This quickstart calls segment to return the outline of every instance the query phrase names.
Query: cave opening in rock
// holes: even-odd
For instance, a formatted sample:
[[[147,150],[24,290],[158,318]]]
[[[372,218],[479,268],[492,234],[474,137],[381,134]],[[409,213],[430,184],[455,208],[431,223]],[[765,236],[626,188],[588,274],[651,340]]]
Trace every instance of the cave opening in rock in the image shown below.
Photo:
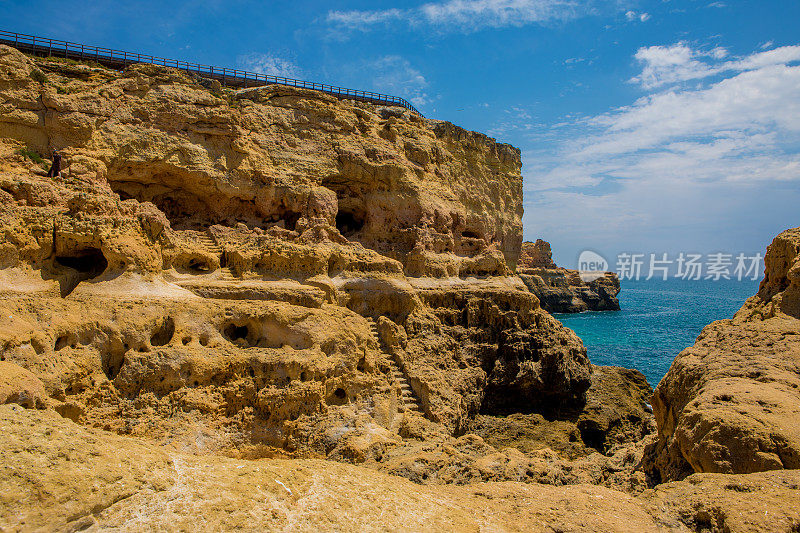
[[[346,237],[352,236],[362,230],[366,221],[366,217],[364,213],[358,210],[344,210],[340,209],[336,216],[336,226],[340,233]]]
[[[210,272],[211,268],[207,261],[197,258],[193,258],[189,260],[188,265],[189,270],[198,273],[203,273]]]
[[[96,278],[105,272],[108,267],[108,262],[100,249],[88,247],[61,253],[56,255],[53,262],[54,276],[59,281],[61,297],[66,297],[83,281]]]
[[[107,378],[112,381],[117,377],[124,363],[124,353],[118,352],[113,352],[111,353],[105,353],[101,354],[101,363],[102,369]]]
[[[468,230],[466,230],[462,232],[462,238],[480,239],[480,235],[476,232]]]
[[[580,421],[578,427],[583,443],[587,446],[595,449],[601,453],[605,453],[606,432],[591,421]]]
[[[108,262],[101,250],[94,248],[85,248],[70,253],[56,256],[55,260],[58,265],[74,270],[83,275],[83,279],[90,279],[96,277],[104,272],[108,266]]]
[[[284,228],[288,230],[294,231],[301,216],[301,213],[291,210],[285,210],[280,214],[280,218],[284,224]]]

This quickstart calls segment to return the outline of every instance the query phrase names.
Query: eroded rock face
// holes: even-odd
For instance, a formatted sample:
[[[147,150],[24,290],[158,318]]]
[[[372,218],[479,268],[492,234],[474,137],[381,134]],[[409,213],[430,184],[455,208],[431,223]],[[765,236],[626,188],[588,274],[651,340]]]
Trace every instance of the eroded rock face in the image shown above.
[[[654,474],[664,480],[680,479],[694,472],[749,473],[767,470],[800,468],[800,328],[800,228],[781,233],[767,249],[765,277],[756,296],[750,298],[732,319],[715,322],[705,328],[693,346],[681,352],[655,391],[653,405],[658,427],[659,440],[648,466]]]
[[[467,486],[422,486],[409,480],[357,466],[309,459],[253,461],[192,454],[77,426],[49,411],[37,412],[0,405],[0,421],[5,429],[0,438],[0,490],[15,506],[0,504],[0,523],[6,528],[61,530],[108,529],[197,529],[199,523],[206,529],[254,531],[290,529],[296,531],[352,530],[479,531],[549,531],[559,529],[611,531],[656,531],[656,523],[635,498],[610,488],[586,486],[562,487],[535,486],[518,483],[479,483]],[[663,513],[667,519],[676,519],[673,514]]]
[[[550,244],[539,239],[534,243],[524,242],[517,269],[517,273],[527,287],[540,301],[542,308],[552,313],[573,313],[587,311],[607,311],[620,309],[617,297],[620,290],[620,281],[614,272],[583,272],[557,267],[553,261]]]
[[[550,243],[538,238],[535,242],[523,242],[519,260],[518,267],[525,268],[533,268],[553,269],[558,268],[552,259],[552,252]]]
[[[152,203],[169,219],[172,229],[198,229],[214,224],[232,226],[241,221],[252,228],[279,228],[300,233],[320,220],[336,227],[342,235],[384,255],[401,261],[411,275],[503,274],[515,266],[521,241],[521,202],[520,151],[475,132],[394,109],[341,101],[322,93],[275,86],[224,93],[182,72],[149,65],[131,66],[124,73],[52,61],[32,61],[11,47],[0,48],[0,88],[9,108],[0,117],[4,134],[47,156],[53,148],[61,151],[65,161],[64,177],[114,191],[122,198]],[[47,83],[39,83],[30,76],[35,70],[44,73]],[[136,265],[152,270],[156,265],[139,257]]]
[[[171,69],[141,65],[120,72],[55,60],[31,59],[10,48],[0,47],[0,93],[6,101],[0,120],[0,311],[12,319],[0,332],[1,356],[41,382],[46,395],[38,400],[78,423],[231,455],[254,457],[279,453],[317,454],[351,462],[365,462],[380,449],[398,446],[420,423],[442,439],[460,432],[469,418],[483,411],[549,412],[562,405],[579,407],[590,384],[590,367],[581,340],[542,310],[538,301],[513,274],[521,243],[520,151],[482,135],[396,109],[338,100],[320,93],[277,87],[229,91]],[[49,154],[54,148],[63,155],[62,175],[49,179],[31,153]]]

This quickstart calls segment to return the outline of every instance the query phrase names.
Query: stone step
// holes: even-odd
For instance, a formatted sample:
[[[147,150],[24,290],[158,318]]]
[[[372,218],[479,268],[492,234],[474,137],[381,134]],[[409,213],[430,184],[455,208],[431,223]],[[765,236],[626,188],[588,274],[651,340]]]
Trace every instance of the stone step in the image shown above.
[[[419,398],[417,397],[409,383],[407,378],[398,363],[392,357],[388,357],[388,368],[392,379],[398,387],[400,392],[399,397],[400,405],[403,411],[412,411],[424,414],[421,405]],[[369,327],[370,332],[376,341],[380,344],[379,333],[377,323],[370,317],[366,317]]]
[[[215,271],[218,273],[217,277],[221,280],[239,280],[228,267],[223,267]]]
[[[205,234],[200,234],[197,239],[200,245],[201,244],[208,252],[217,254],[223,252],[222,247],[217,244],[209,235]]]

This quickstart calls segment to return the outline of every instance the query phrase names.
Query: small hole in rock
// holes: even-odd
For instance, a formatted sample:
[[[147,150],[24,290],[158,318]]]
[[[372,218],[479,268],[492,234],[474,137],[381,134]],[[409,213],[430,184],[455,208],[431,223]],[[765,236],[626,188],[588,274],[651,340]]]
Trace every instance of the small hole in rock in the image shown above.
[[[94,248],[86,248],[76,251],[69,255],[60,255],[55,258],[56,263],[60,265],[77,271],[86,274],[91,274],[90,278],[100,274],[107,268],[108,263],[101,250]]]
[[[66,347],[68,343],[68,339],[65,335],[57,338],[54,346],[54,350],[57,351],[62,349]]]
[[[171,317],[167,317],[153,333],[150,340],[151,346],[163,346],[169,343],[175,332],[175,327],[173,319]]]
[[[338,388],[334,391],[334,395],[339,399],[345,399],[346,397],[346,393],[344,389],[342,388]]]
[[[241,339],[246,341],[249,333],[249,329],[246,325],[238,326],[234,323],[230,323],[225,327],[223,332],[227,339],[233,342]]]

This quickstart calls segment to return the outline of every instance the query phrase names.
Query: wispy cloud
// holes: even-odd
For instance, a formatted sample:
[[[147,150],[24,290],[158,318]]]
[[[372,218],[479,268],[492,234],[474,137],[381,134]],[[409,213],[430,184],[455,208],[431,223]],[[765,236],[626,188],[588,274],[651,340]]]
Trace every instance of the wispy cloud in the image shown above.
[[[237,66],[245,70],[276,76],[292,78],[298,78],[302,77],[302,71],[293,61],[268,53],[252,53],[243,55],[237,57]]]
[[[394,55],[388,55],[366,63],[365,68],[369,71],[374,73],[373,84],[377,90],[403,96],[417,107],[430,103],[431,99],[426,92],[428,82],[420,71],[412,66],[408,60],[400,56]]]
[[[743,58],[721,61],[729,55],[726,49],[719,47],[706,51],[694,49],[683,41],[669,46],[652,46],[639,49],[634,57],[642,64],[642,72],[630,81],[649,89],[685,81],[701,79],[728,72],[739,72],[757,69],[772,65],[779,65],[800,61],[800,46],[788,46],[753,54]]]
[[[329,11],[326,21],[339,31],[367,31],[377,26],[400,22],[412,27],[435,28],[439,31],[473,32],[486,28],[496,28],[510,26],[517,26],[571,19],[592,12],[589,3],[575,0],[449,0],[442,2],[427,3],[415,8],[365,11]]]

